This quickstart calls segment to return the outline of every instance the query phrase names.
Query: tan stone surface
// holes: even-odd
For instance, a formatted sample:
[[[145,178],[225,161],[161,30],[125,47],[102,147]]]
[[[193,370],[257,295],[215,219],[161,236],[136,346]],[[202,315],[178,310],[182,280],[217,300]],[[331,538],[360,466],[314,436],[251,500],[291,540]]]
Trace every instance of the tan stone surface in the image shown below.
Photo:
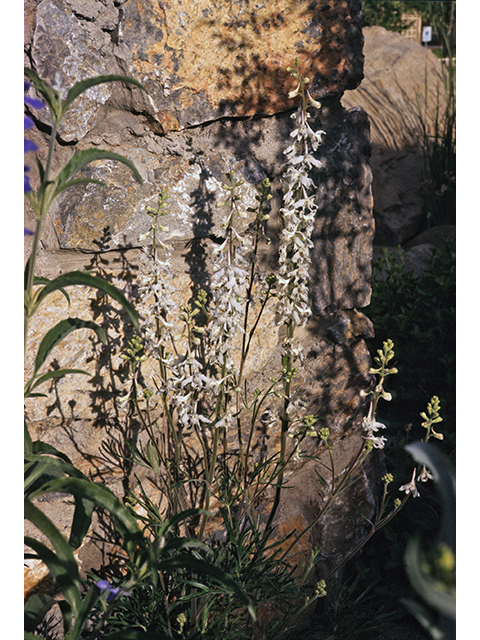
[[[317,95],[343,91],[355,76],[359,83],[357,60],[351,56],[352,33],[355,26],[352,11],[352,4],[343,0],[333,3],[327,0],[312,3],[304,0],[266,0],[254,4],[243,0],[169,0],[160,4],[152,0],[132,2],[125,6],[120,42],[133,52],[129,71],[149,89],[164,131],[177,130],[186,124],[194,124],[223,115],[248,116],[258,114],[271,114],[290,108],[287,92],[296,85],[285,68],[293,65],[296,57],[301,58],[301,71],[312,79]]]

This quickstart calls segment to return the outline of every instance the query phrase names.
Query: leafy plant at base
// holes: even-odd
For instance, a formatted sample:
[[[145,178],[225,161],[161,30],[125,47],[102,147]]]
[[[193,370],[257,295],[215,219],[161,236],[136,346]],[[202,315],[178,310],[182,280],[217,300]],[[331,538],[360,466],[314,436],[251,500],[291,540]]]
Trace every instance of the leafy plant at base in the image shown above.
[[[92,482],[71,463],[67,456],[44,442],[32,440],[25,420],[24,429],[25,458],[24,515],[48,540],[48,545],[29,535],[24,541],[33,553],[26,554],[28,559],[42,560],[62,593],[63,599],[37,593],[28,598],[25,607],[25,639],[39,638],[34,632],[54,604],[58,604],[62,614],[65,640],[76,640],[80,638],[95,606],[99,601],[103,603],[103,613],[89,637],[96,638],[107,617],[111,614],[116,602],[106,603],[125,594],[133,584],[151,574],[152,580],[163,567],[180,569],[191,567],[214,578],[227,590],[235,592],[243,605],[249,607],[249,602],[229,576],[216,569],[212,563],[187,556],[167,557],[171,551],[198,545],[198,541],[180,537],[168,538],[165,533],[172,523],[164,522],[162,545],[156,546],[146,539],[133,513],[105,486]],[[98,76],[75,84],[62,100],[62,94],[48,85],[31,69],[25,69],[25,74],[48,106],[52,120],[49,149],[45,166],[37,159],[40,184],[35,193],[27,179],[24,190],[36,216],[32,247],[25,271],[25,348],[27,344],[29,322],[47,296],[60,290],[69,303],[68,286],[90,286],[109,295],[122,306],[135,328],[139,329],[138,314],[122,292],[108,282],[86,271],[76,271],[63,274],[52,280],[35,276],[35,265],[44,220],[54,199],[64,190],[81,183],[100,182],[86,178],[74,178],[80,169],[93,160],[108,159],[124,163],[130,168],[138,182],[142,183],[141,176],[129,160],[115,153],[94,149],[77,152],[55,178],[49,177],[57,130],[65,113],[74,100],[87,89],[104,82],[117,81],[132,83],[143,88],[137,81],[121,76]],[[108,511],[111,515],[125,554],[126,575],[122,586],[101,596],[101,582],[88,585],[81,579],[74,551],[80,547],[90,527],[94,510],[99,508]],[[41,341],[34,360],[33,374],[25,385],[25,398],[41,396],[35,389],[49,380],[76,373],[88,375],[84,370],[72,369],[42,370],[51,352],[74,330],[91,329],[105,343],[105,331],[93,321],[70,317],[59,322],[47,332]],[[71,494],[74,500],[74,511],[69,539],[65,538],[55,525],[34,503],[35,499],[51,493]],[[43,104],[34,98],[28,101],[35,108],[43,108]]]
[[[258,267],[257,253],[270,196],[268,179],[259,188],[252,235],[242,230],[238,220],[245,217],[238,192],[243,183],[231,172],[227,173],[224,234],[214,248],[210,298],[200,290],[191,304],[175,308],[169,276],[170,250],[161,218],[168,213],[168,192],[161,191],[157,209],[146,208],[152,219],[150,255],[153,267],[142,283],[143,338],[135,334],[124,355],[130,369],[130,385],[120,402],[134,407],[149,438],[146,445],[131,446],[133,461],[152,471],[164,500],[155,505],[139,482],[140,496],[131,496],[128,504],[141,507],[139,517],[105,487],[90,482],[61,454],[43,443],[33,443],[25,431],[27,481],[26,514],[49,539],[53,550],[31,538],[26,542],[47,565],[65,595],[61,605],[67,639],[104,637],[145,638],[152,632],[171,637],[248,637],[279,638],[286,635],[306,609],[325,594],[325,580],[312,584],[315,555],[300,567],[289,563],[301,540],[308,536],[333,502],[358,478],[363,462],[374,448],[383,449],[386,439],[376,433],[386,427],[375,419],[379,400],[392,398],[383,386],[387,376],[396,373],[392,341],[385,341],[370,372],[379,379],[363,395],[372,395],[369,411],[363,422],[362,445],[342,474],[335,470],[328,427],[317,430],[315,416],[296,416],[299,410],[291,396],[292,382],[303,359],[294,331],[311,317],[308,294],[311,233],[317,208],[311,190],[313,169],[322,166],[315,153],[324,133],[310,129],[308,106],[320,106],[308,93],[298,62],[290,72],[299,84],[290,97],[300,97],[292,143],[287,149],[286,191],[281,214],[285,225],[280,239],[279,274],[265,277]],[[111,295],[124,307],[138,331],[140,327],[135,311],[119,291],[87,272],[73,272],[51,281],[33,276],[41,224],[55,195],[79,181],[73,176],[87,161],[108,156],[84,155],[70,162],[54,181],[48,180],[52,143],[45,167],[38,165],[42,182],[36,194],[29,193],[37,219],[32,255],[26,270],[26,323],[49,293],[59,290],[68,298],[68,285],[91,285]],[[288,489],[285,473],[294,458],[302,456],[301,443],[312,437],[329,456],[327,464],[314,456],[327,497],[324,505],[306,528],[277,539],[274,525],[282,492]],[[126,556],[125,573],[114,586],[100,578],[85,592],[72,551],[83,541],[97,506],[111,512]],[[279,370],[266,389],[250,389],[244,372],[253,337],[267,307],[273,303],[285,333]],[[55,375],[41,370],[53,349],[74,330],[87,328],[104,338],[100,326],[75,318],[61,322],[42,339],[26,392],[31,398],[39,385]],[[31,501],[52,490],[74,495],[75,514],[69,542]],[[387,484],[367,540],[401,509],[410,495],[417,495],[415,469],[411,482],[400,487],[406,494],[387,512]],[[279,427],[280,452],[256,458],[252,439],[259,423]],[[30,78],[51,109],[54,128],[78,90],[70,90],[64,103],[31,72]],[[52,603],[36,597],[27,603],[28,634]],[[148,356],[155,359],[159,370],[152,389],[142,384],[141,366]],[[255,620],[255,607],[260,614],[262,607],[285,608],[285,615]],[[271,415],[266,402],[279,399],[279,415]],[[151,620],[137,619],[143,602],[151,614]],[[229,445],[228,429],[237,435],[236,449]],[[232,355],[239,343],[239,366]],[[197,443],[200,456],[189,446],[192,439]],[[161,411],[152,411],[157,400]]]

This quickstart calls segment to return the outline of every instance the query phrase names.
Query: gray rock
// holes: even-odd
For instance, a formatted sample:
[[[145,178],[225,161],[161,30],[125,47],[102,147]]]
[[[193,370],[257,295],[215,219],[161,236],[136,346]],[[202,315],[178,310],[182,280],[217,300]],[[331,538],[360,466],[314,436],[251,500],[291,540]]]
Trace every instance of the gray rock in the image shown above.
[[[111,38],[92,17],[87,20],[88,15],[93,15],[98,8],[99,16],[102,5],[92,1],[86,4],[84,14],[79,15],[69,5],[76,7],[76,3],[69,3],[65,0],[44,0],[37,6],[36,23],[31,52],[34,68],[41,77],[66,91],[75,83],[90,77],[116,72],[110,66],[112,45]],[[59,135],[65,142],[80,141],[94,124],[99,110],[112,94],[112,84],[102,84],[88,90],[75,101],[69,109],[60,127]],[[40,120],[49,123],[49,115],[46,109],[38,114]]]

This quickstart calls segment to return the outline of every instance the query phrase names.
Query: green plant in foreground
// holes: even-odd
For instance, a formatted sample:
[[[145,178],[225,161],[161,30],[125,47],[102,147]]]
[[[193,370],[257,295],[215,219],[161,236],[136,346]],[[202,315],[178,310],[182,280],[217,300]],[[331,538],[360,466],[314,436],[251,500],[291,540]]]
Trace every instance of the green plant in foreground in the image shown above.
[[[416,591],[428,605],[428,609],[411,600],[403,600],[404,604],[426,629],[434,640],[453,640],[455,636],[456,596],[456,543],[455,520],[456,488],[455,473],[448,458],[427,442],[415,442],[405,447],[415,460],[432,471],[434,480],[438,487],[442,501],[442,522],[436,543],[426,552],[422,549],[418,536],[409,541],[405,556],[405,563],[408,576]],[[435,419],[431,418],[425,426],[428,430]],[[432,614],[438,615],[436,620]]]
[[[51,607],[58,603],[62,615],[65,640],[75,640],[81,638],[96,603],[103,603],[103,615],[88,635],[95,639],[115,605],[139,581],[149,573],[153,582],[163,567],[176,568],[192,567],[234,592],[248,609],[249,601],[230,578],[217,569],[207,560],[175,555],[178,550],[198,545],[198,541],[176,536],[166,536],[173,525],[171,521],[164,521],[160,540],[155,545],[145,537],[134,514],[105,486],[92,482],[72,464],[68,457],[46,443],[32,440],[25,420],[24,431],[25,454],[24,515],[49,541],[49,546],[32,536],[27,536],[25,542],[32,552],[25,555],[27,559],[42,560],[62,593],[63,599],[38,593],[28,599],[25,606],[25,639],[39,638],[34,632]],[[25,179],[25,194],[35,213],[36,221],[31,252],[25,270],[25,348],[27,348],[29,322],[47,296],[60,290],[69,302],[67,287],[78,285],[93,287],[109,295],[123,307],[135,328],[139,329],[138,314],[122,293],[108,282],[85,271],[65,273],[52,280],[35,276],[36,259],[44,220],[54,199],[66,189],[77,184],[98,181],[75,177],[82,167],[94,160],[109,159],[125,163],[131,170],[139,183],[143,181],[131,161],[115,153],[94,149],[77,152],[54,179],[49,173],[55,148],[56,133],[65,113],[74,100],[87,89],[104,82],[116,81],[129,82],[141,87],[137,81],[121,76],[102,76],[77,83],[63,96],[62,92],[52,88],[31,69],[25,69],[25,74],[49,108],[52,124],[48,153],[45,165],[36,159],[40,182],[38,189],[34,192],[29,180]],[[90,527],[94,510],[100,508],[110,513],[125,554],[125,575],[121,587],[111,587],[103,580],[88,584],[81,579],[74,551],[80,547]],[[59,322],[45,334],[37,350],[32,374],[25,386],[25,398],[31,398],[41,395],[36,389],[49,380],[73,373],[89,375],[85,371],[74,369],[42,370],[52,350],[73,331],[86,328],[94,331],[101,341],[105,342],[105,333],[96,323],[78,318],[68,318]],[[53,523],[35,504],[36,499],[52,493],[71,494],[75,505],[70,534],[67,540]],[[44,104],[34,98],[25,102],[34,108],[43,108]],[[177,515],[186,519],[191,513]],[[26,145],[26,150],[33,151],[32,145]],[[32,121],[27,118],[29,128]]]
[[[241,191],[243,184],[230,170],[226,175],[223,232],[213,247],[209,291],[198,290],[189,303],[175,304],[170,262],[168,191],[160,192],[157,207],[146,207],[152,221],[146,250],[151,268],[139,283],[141,321],[123,294],[107,282],[85,271],[65,274],[51,281],[33,276],[42,222],[53,200],[64,188],[90,179],[73,177],[87,162],[101,157],[128,162],[96,150],[94,155],[81,151],[54,180],[49,175],[56,128],[71,101],[85,89],[101,81],[94,78],[70,89],[65,100],[31,71],[25,72],[52,112],[53,127],[46,167],[37,162],[41,187],[27,193],[37,218],[33,248],[26,270],[26,333],[29,320],[48,294],[59,289],[68,298],[68,285],[94,286],[123,305],[137,331],[122,356],[129,368],[127,388],[118,402],[140,420],[148,439],[145,445],[129,443],[132,461],[146,468],[162,495],[154,504],[141,482],[123,505],[105,486],[88,481],[63,454],[25,434],[26,486],[25,514],[50,541],[52,549],[30,537],[31,557],[43,559],[64,596],[60,603],[67,640],[100,637],[145,640],[155,634],[167,638],[284,638],[317,599],[324,597],[337,566],[325,581],[316,581],[315,568],[321,549],[299,563],[292,560],[300,545],[342,493],[361,477],[363,463],[373,449],[383,449],[387,438],[377,433],[386,426],[377,420],[378,402],[392,398],[384,388],[386,377],[396,372],[392,340],[385,341],[370,372],[376,382],[363,395],[372,397],[368,413],[363,422],[361,447],[342,473],[335,467],[328,425],[318,429],[315,416],[301,415],[300,404],[292,399],[292,383],[304,358],[295,334],[311,315],[308,298],[311,234],[317,209],[312,192],[314,169],[320,166],[315,154],[325,132],[310,129],[308,108],[320,106],[310,95],[298,61],[290,72],[299,84],[290,97],[300,97],[287,156],[278,274],[264,274],[259,267],[258,252],[270,197],[268,178],[258,188],[253,224],[244,230]],[[317,441],[320,454],[307,457],[315,464],[327,498],[306,529],[279,536],[274,527],[282,493],[288,490],[287,474],[293,462],[307,455],[301,447],[311,437]],[[86,583],[81,580],[73,553],[84,540],[96,507],[110,513],[126,557],[119,575],[107,580],[105,575],[95,575]],[[255,334],[270,304],[286,332],[278,371],[263,389],[252,388],[245,374]],[[57,324],[41,341],[25,394],[33,398],[42,382],[77,370],[42,371],[50,353],[71,331],[87,327],[103,339],[102,329],[92,322],[71,318]],[[418,467],[410,482],[399,488],[406,494],[389,506],[390,475],[384,477],[384,493],[367,538],[352,551],[350,558],[372,535],[390,521],[411,496],[418,495],[417,482],[429,480],[427,469]],[[49,491],[73,495],[76,509],[68,542],[33,502]],[[26,606],[26,638],[32,638],[36,627],[54,601],[38,595],[29,599]],[[279,452],[259,451],[254,440],[259,429],[279,430]],[[439,420],[439,403],[433,399],[424,418],[427,437],[439,435],[432,428]],[[157,369],[149,381],[141,371],[148,359]]]

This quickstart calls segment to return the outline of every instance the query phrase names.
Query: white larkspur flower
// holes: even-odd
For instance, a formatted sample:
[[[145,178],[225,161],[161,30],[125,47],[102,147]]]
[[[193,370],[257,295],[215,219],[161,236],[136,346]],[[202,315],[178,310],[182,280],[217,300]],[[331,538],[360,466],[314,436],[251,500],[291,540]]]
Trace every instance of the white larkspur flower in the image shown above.
[[[430,479],[433,479],[433,475],[427,470],[425,466],[424,465],[418,479],[421,482],[426,482]]]
[[[225,233],[225,238],[222,243],[213,248],[213,270],[210,287],[212,292],[211,320],[209,326],[209,338],[211,347],[210,356],[211,361],[221,367],[225,362],[228,372],[232,370],[233,362],[231,354],[233,341],[238,332],[243,331],[243,323],[244,301],[248,285],[252,251],[252,238],[248,236],[242,236],[234,228],[234,214],[231,210],[224,221]]]
[[[313,195],[308,192],[315,184],[308,174],[312,167],[321,168],[321,162],[312,155],[311,149],[315,150],[322,139],[323,131],[314,132],[308,124],[309,115],[304,102],[292,116],[296,121],[296,127],[290,134],[294,141],[284,152],[287,157],[287,168],[284,175],[287,187],[284,197],[281,211],[284,227],[280,237],[279,258],[279,271],[277,283],[278,298],[277,315],[279,323],[293,323],[297,325],[304,325],[311,314],[308,285],[309,280],[310,250],[314,245],[311,239],[317,208]]]
[[[401,491],[405,491],[406,494],[412,494],[412,497],[417,497],[421,496],[416,486],[415,477],[416,479],[416,467],[413,471],[412,479],[411,480],[408,484],[403,485],[398,489]]]
[[[383,449],[387,440],[387,438],[383,436],[376,436],[373,434],[381,428],[385,429],[386,427],[383,423],[377,422],[373,417],[368,416],[363,419],[362,425],[365,435],[362,436],[363,438],[372,442],[373,447]]]

